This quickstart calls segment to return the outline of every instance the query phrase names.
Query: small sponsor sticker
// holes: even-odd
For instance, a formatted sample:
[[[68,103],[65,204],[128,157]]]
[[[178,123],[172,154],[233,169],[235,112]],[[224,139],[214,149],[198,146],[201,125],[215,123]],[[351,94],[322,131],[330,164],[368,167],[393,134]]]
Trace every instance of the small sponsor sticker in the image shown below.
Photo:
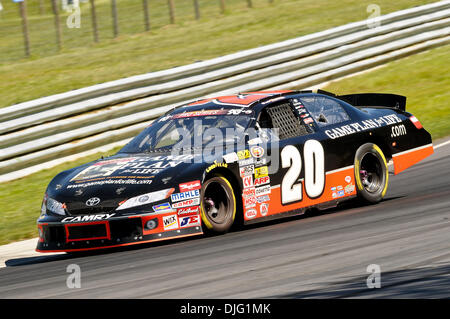
[[[200,189],[201,187],[200,179],[195,181],[179,184],[179,186],[180,192],[184,192],[194,190]]]
[[[179,218],[180,226],[182,228],[197,226],[200,226],[200,216],[198,215],[193,215],[191,216],[184,216]]]
[[[239,161],[239,166],[244,166],[254,164],[254,159],[252,158],[248,158],[250,159],[247,159]]]
[[[238,150],[237,155],[239,159],[239,160],[243,160],[251,157],[250,151],[246,149],[246,150],[239,151]]]
[[[172,208],[176,209],[186,207],[198,205],[200,205],[200,198],[193,198],[195,199],[191,199],[175,203],[172,204]]]
[[[246,176],[242,177],[244,188],[245,190],[245,188],[249,188],[254,186],[253,177],[252,175],[248,175],[250,176]]]
[[[257,202],[260,203],[266,202],[270,201],[270,196],[268,195],[264,195],[262,196],[258,196],[257,198]]]
[[[224,161],[227,163],[232,163],[238,161],[239,158],[238,157],[236,153],[237,152],[233,152],[228,154],[227,154],[223,156]]]
[[[270,185],[265,185],[267,186],[263,186],[255,188],[256,197],[257,196],[267,195],[271,193],[271,189]]]
[[[266,166],[261,166],[263,167],[256,168],[255,171],[255,178],[258,178],[268,176],[268,167]]]
[[[350,183],[351,181],[351,176],[346,176],[345,179],[346,183]]]
[[[246,211],[245,215],[247,218],[248,219],[252,219],[256,217],[257,216],[257,212],[256,209],[250,209]]]
[[[355,188],[355,185],[354,184],[350,184],[346,186],[345,189],[345,193],[349,194],[353,192],[354,192]]]
[[[255,186],[258,186],[270,183],[270,178],[269,176],[265,176],[265,177],[256,178],[254,182]]]
[[[256,158],[261,158],[264,154],[264,148],[260,146],[252,146],[250,150],[252,156]]]
[[[313,123],[313,119],[309,117],[310,118],[307,118],[303,119],[304,123],[307,124]]]
[[[171,215],[167,216],[163,216],[163,222],[164,230],[170,230],[177,229],[179,228],[178,223],[178,219],[177,215]]]
[[[194,198],[200,197],[200,192],[197,188],[196,190],[189,191],[178,193],[172,194],[171,197],[172,202],[175,202],[189,199]]]
[[[199,206],[190,206],[192,207],[182,208],[178,209],[177,212],[179,216],[182,215],[192,215],[199,214]]]
[[[253,187],[251,188],[247,188],[243,190],[242,195],[245,197],[249,197],[254,196],[256,195],[255,190],[255,188]]]
[[[152,207],[155,212],[159,212],[163,211],[172,210],[172,208],[170,204],[170,203],[166,202],[168,203],[164,203],[162,204],[156,205]]]
[[[268,214],[269,208],[269,204],[265,203],[264,203],[260,205],[260,213],[262,216],[266,216]]]
[[[250,197],[248,197],[244,199],[244,206],[247,208],[255,207],[256,205],[256,197],[254,196]]]
[[[240,176],[242,177],[246,176],[251,175],[254,173],[254,165],[250,165],[246,166],[240,167]]]

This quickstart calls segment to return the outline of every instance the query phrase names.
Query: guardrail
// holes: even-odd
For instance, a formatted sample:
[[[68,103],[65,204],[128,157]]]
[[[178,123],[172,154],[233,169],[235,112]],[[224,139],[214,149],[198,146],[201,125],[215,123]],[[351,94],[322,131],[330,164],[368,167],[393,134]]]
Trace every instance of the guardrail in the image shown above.
[[[272,88],[284,88],[292,86],[310,86],[340,76],[378,65],[399,57],[450,42],[450,1],[444,1],[380,16],[381,27],[367,29],[367,21],[362,21],[310,35],[186,66],[106,83],[16,105],[0,110],[1,131],[0,142],[0,175],[63,156],[134,136],[147,125],[148,121],[157,117],[173,107],[188,100],[210,95],[217,95]]]

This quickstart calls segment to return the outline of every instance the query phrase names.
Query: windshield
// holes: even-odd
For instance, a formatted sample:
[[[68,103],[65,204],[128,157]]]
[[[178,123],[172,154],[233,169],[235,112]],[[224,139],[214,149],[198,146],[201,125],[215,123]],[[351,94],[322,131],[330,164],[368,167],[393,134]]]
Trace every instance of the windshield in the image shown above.
[[[247,114],[243,114],[242,110],[238,110],[211,110],[188,112],[181,113],[164,116],[154,122],[125,146],[119,153],[136,153],[158,151],[168,151],[176,149],[203,148],[220,144],[238,143],[244,140],[244,133],[249,124],[251,117]],[[252,113],[247,109],[245,113]]]

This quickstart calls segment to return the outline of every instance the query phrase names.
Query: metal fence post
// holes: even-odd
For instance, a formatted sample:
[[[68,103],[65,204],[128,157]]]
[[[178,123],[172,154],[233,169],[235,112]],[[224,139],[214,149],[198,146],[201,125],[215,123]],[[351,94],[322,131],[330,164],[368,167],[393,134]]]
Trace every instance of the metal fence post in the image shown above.
[[[52,0],[52,8],[54,15],[54,21],[56,33],[58,50],[61,50],[62,48],[62,32],[59,15],[59,10],[57,0]]]
[[[113,23],[113,30],[114,38],[115,38],[119,35],[118,16],[117,8],[117,4],[116,0],[111,0],[111,4]]]
[[[90,0],[91,12],[91,16],[92,26],[93,32],[94,42],[98,43],[99,41],[98,31],[97,20],[95,4],[95,0]]]
[[[194,3],[195,17],[197,20],[200,19],[200,12],[198,0],[193,0]]]
[[[225,4],[225,0],[219,0],[220,7],[221,13],[222,14],[224,14],[226,9]]]
[[[28,58],[30,55],[30,47],[29,34],[27,18],[27,12],[26,3],[27,2],[23,1],[19,3],[19,8],[22,21],[22,26],[24,41],[25,54]]]
[[[143,6],[144,16],[144,20],[145,30],[148,31],[150,30],[150,22],[149,11],[148,0],[143,0]]]
[[[170,22],[171,24],[175,24],[175,8],[173,0],[168,0],[169,12],[170,18]]]

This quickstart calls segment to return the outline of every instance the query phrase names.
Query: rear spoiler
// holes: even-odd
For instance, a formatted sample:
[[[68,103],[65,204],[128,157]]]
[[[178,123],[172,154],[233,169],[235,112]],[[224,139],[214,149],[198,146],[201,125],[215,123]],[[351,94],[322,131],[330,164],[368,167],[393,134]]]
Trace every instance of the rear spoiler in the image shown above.
[[[363,93],[359,94],[337,95],[322,90],[318,90],[317,93],[320,93],[333,96],[350,104],[356,107],[360,107],[369,106],[391,108],[398,109],[404,111],[406,110],[406,97],[401,95],[382,93]]]

